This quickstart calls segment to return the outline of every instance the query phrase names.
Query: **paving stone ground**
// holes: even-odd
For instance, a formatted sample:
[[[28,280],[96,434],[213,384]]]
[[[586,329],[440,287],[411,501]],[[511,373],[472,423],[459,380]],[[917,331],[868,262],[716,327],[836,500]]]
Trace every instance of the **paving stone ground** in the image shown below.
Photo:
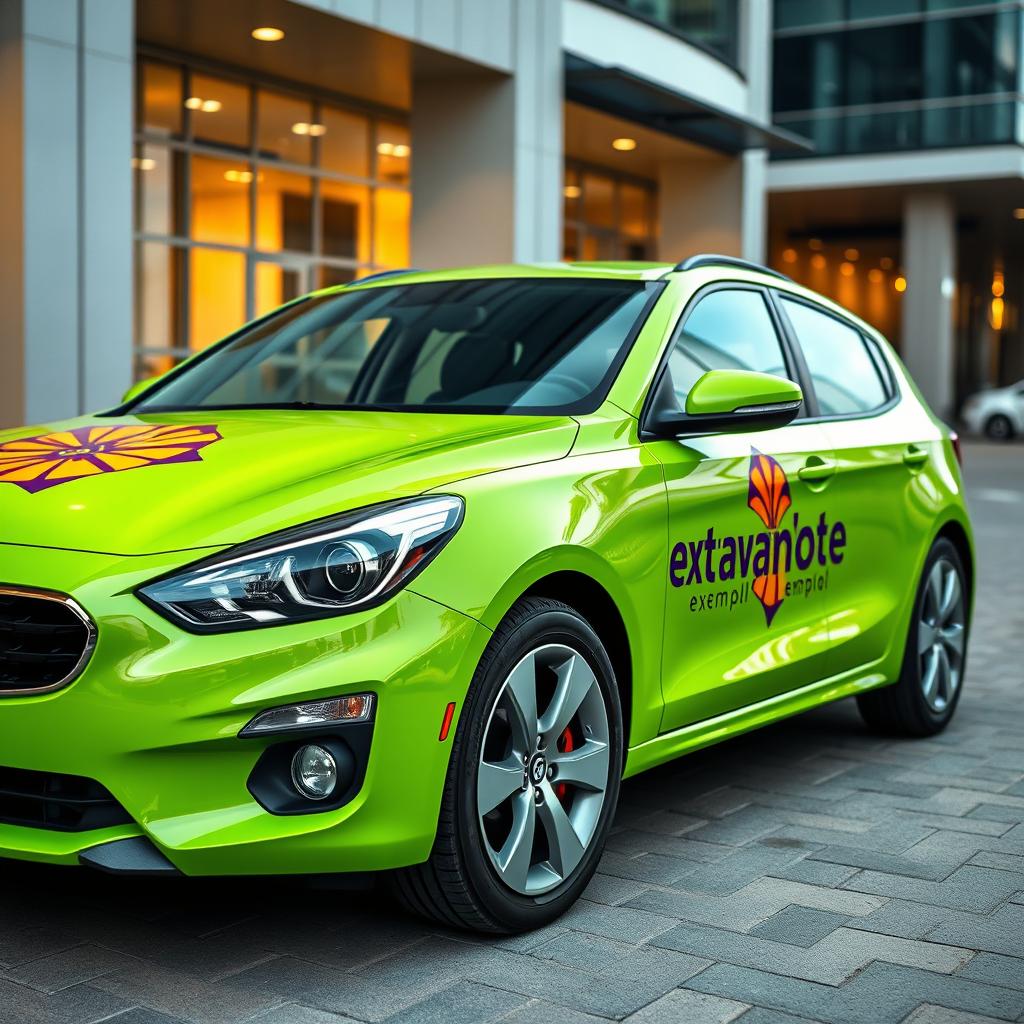
[[[966,688],[956,719],[945,735],[926,741],[883,741],[865,731],[851,702],[810,713],[686,759],[626,783],[608,851],[584,900],[555,925],[530,935],[492,942],[432,928],[390,910],[379,896],[307,888],[291,881],[125,881],[82,871],[0,863],[0,1023],[5,1024],[171,1024],[182,1021],[198,1024],[329,1024],[337,1021],[580,1023],[622,1018],[633,1024],[798,1024],[809,1021],[928,1024],[1024,1021],[1024,487],[1024,446],[971,445],[966,453],[970,497],[979,535],[980,585]]]

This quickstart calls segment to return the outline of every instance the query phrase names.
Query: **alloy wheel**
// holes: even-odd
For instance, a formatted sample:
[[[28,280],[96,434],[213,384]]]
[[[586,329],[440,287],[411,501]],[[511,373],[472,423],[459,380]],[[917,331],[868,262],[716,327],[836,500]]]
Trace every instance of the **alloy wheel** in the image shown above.
[[[960,575],[953,563],[946,558],[939,558],[933,565],[928,577],[918,629],[918,651],[920,662],[920,684],[925,701],[933,712],[942,713],[949,707],[960,685],[965,647],[965,604]]]
[[[536,896],[551,890],[571,876],[581,862],[597,830],[608,787],[610,758],[608,713],[596,674],[582,654],[563,644],[547,644],[531,651],[515,665],[503,684],[486,725],[477,770],[477,809],[484,846],[494,870],[505,885],[521,895]]]

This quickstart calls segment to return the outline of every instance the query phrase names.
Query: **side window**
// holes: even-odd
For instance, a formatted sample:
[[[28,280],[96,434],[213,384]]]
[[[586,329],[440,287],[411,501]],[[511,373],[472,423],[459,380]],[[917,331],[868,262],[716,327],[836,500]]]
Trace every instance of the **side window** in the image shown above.
[[[823,416],[863,413],[877,409],[888,401],[887,389],[860,333],[835,317],[780,295],[782,304],[795,332],[805,357]]]
[[[723,289],[712,292],[701,299],[687,317],[669,355],[668,367],[674,391],[680,408],[684,408],[687,396],[694,383],[707,371],[717,369],[753,370],[789,377],[782,348],[764,297],[760,292],[746,289]]]

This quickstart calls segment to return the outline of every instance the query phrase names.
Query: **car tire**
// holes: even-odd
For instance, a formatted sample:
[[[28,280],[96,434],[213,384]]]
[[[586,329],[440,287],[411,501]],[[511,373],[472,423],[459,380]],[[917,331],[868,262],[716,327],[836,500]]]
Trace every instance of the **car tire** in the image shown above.
[[[939,538],[929,551],[917,590],[899,679],[895,684],[858,696],[857,701],[861,716],[870,728],[883,734],[925,737],[941,732],[952,718],[962,692],[969,626],[969,591],[963,563],[955,546],[947,538]]]
[[[992,440],[1003,441],[1009,441],[1013,439],[1015,433],[1013,425],[1009,417],[1003,414],[996,414],[991,416],[986,420],[984,430],[986,437]]]
[[[591,625],[569,605],[550,599],[529,596],[519,601],[498,626],[476,670],[456,732],[440,810],[438,833],[428,862],[393,873],[393,889],[405,908],[442,924],[491,933],[517,933],[541,927],[560,916],[579,896],[595,872],[616,807],[624,758],[623,720],[614,670],[604,646]],[[508,788],[511,792],[488,810],[487,806]],[[560,725],[571,711],[564,732]]]

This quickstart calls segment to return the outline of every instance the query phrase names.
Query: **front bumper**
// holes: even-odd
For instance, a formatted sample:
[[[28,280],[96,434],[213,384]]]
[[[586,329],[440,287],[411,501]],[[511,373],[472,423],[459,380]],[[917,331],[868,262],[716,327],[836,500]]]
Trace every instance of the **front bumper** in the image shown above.
[[[105,786],[130,815],[133,823],[87,832],[64,832],[0,823],[0,856],[74,864],[83,850],[121,838],[145,835],[183,874],[286,874],[381,870],[424,861],[433,842],[454,729],[442,743],[438,732],[448,702],[461,709],[471,677],[491,633],[475,620],[407,590],[379,608],[331,619],[233,634],[194,636],[178,629],[133,597],[132,588],[189,560],[183,553],[132,558],[0,544],[0,582],[69,593],[90,613],[98,629],[97,647],[83,674],[66,688],[46,695],[0,698],[0,766],[90,777]],[[334,811],[276,816],[263,809],[247,790],[247,780],[262,752],[282,737],[238,739],[238,732],[260,711],[289,703],[370,690],[377,695],[372,743],[361,789],[350,802]]]

